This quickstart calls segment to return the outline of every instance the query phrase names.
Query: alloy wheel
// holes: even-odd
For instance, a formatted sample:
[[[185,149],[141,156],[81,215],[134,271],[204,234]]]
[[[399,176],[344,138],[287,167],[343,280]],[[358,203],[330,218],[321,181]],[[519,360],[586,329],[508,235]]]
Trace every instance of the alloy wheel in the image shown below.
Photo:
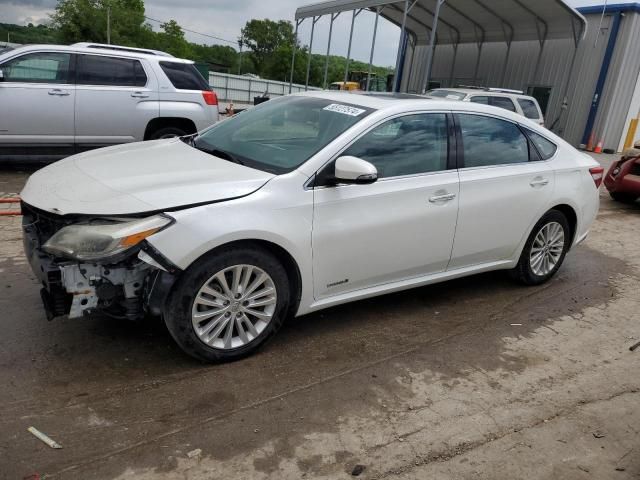
[[[201,341],[213,348],[227,350],[242,347],[255,340],[271,321],[275,312],[277,303],[277,291],[272,278],[263,270],[257,266],[244,264],[228,267],[216,273],[205,282],[196,295],[192,309],[192,323],[195,333]]]
[[[534,240],[531,248],[529,261],[532,270],[535,275],[544,276],[550,273],[557,265],[563,253],[565,240],[564,228],[557,222],[549,222],[541,227]]]

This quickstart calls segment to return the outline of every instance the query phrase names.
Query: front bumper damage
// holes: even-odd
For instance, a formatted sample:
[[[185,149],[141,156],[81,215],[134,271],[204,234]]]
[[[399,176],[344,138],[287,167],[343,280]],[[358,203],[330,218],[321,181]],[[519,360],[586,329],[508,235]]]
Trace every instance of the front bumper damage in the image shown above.
[[[147,314],[162,315],[167,296],[180,271],[156,250],[145,242],[115,258],[104,261],[81,262],[67,259],[55,258],[43,251],[41,247],[52,234],[75,220],[47,213],[23,204],[23,238],[25,253],[33,271],[42,285],[41,295],[48,320],[66,315],[70,318],[79,318],[96,313],[101,313],[111,317],[133,320],[139,320]]]

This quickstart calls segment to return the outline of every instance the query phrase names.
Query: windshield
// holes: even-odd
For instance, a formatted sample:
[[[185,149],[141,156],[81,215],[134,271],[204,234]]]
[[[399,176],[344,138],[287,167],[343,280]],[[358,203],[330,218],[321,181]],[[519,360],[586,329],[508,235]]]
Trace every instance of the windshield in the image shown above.
[[[287,96],[270,100],[226,120],[220,122],[197,137],[193,143],[194,147],[222,158],[276,174],[286,173],[297,168],[342,133],[371,113],[372,109],[319,98],[296,96]]]
[[[428,91],[425,95],[438,98],[444,98],[454,100],[462,100],[466,97],[466,93],[458,92],[451,90],[436,89]]]

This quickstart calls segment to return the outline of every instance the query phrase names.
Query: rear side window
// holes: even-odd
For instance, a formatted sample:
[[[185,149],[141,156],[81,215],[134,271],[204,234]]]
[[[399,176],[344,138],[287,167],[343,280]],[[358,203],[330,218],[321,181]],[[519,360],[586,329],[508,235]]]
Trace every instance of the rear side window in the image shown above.
[[[160,66],[171,82],[176,89],[193,90],[210,90],[210,86],[205,80],[193,64],[189,64],[172,62],[160,61]]]
[[[476,103],[485,105],[489,105],[489,97],[485,96],[474,96],[469,100],[473,103]]]
[[[529,162],[529,145],[527,139],[518,126],[510,122],[480,115],[459,114],[458,119],[462,135],[464,162],[464,167],[475,167],[521,163]]]
[[[517,112],[515,106],[512,100],[508,97],[490,96],[489,99],[489,104],[493,106],[505,109],[513,112]]]
[[[78,60],[78,64],[77,83],[87,85],[114,86],[134,86],[138,87],[145,86],[147,82],[147,78],[143,68],[138,60],[94,55],[79,55]]]
[[[524,113],[525,117],[530,119],[539,120],[540,116],[538,109],[536,105],[533,101],[525,99],[519,98],[518,102]]]
[[[37,53],[26,54],[8,61],[0,66],[3,72],[5,82],[37,83],[47,83],[62,84],[69,83],[69,67],[71,55],[67,53],[49,52],[41,52]]]
[[[358,140],[345,151],[342,155],[352,155],[372,163],[378,171],[379,177],[392,177],[447,170],[448,139],[447,122],[445,113],[409,115],[394,119],[384,123],[373,129]]]
[[[534,145],[536,149],[539,153],[542,160],[547,160],[553,156],[557,150],[557,146],[553,143],[542,136],[532,131],[527,129],[527,134]]]

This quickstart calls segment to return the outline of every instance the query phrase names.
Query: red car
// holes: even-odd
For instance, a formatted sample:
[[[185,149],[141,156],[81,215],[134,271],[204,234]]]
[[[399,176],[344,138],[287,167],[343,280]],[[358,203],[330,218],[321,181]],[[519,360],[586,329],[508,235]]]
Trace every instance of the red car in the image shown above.
[[[604,183],[612,198],[618,201],[630,203],[640,198],[640,141],[635,143],[634,148],[625,150],[620,160],[612,164],[604,179]]]

